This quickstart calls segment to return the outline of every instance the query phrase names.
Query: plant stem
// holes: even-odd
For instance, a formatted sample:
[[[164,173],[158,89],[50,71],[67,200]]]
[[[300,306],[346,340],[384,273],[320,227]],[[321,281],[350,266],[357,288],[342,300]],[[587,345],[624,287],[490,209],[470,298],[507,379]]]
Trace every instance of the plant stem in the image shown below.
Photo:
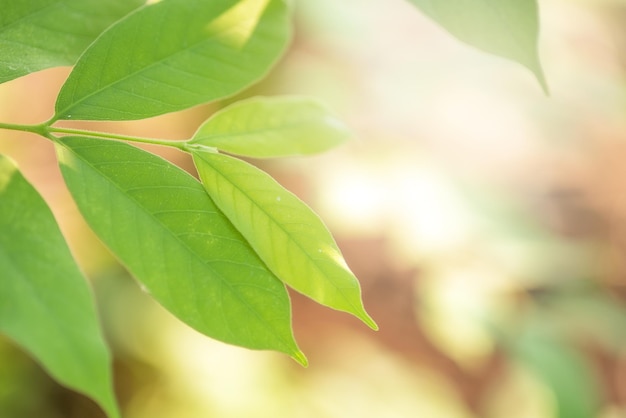
[[[0,123],[0,129],[3,129],[17,131],[29,132],[44,136],[47,131],[47,127],[45,123],[36,125],[26,125],[16,124],[4,123]]]
[[[97,138],[112,139],[125,141],[173,147],[185,151],[185,141],[164,140],[149,138],[129,136],[110,133],[76,129],[55,127],[47,127],[47,132],[56,133],[87,136]]]
[[[50,126],[50,121],[35,125],[27,125],[4,123],[0,123],[0,129],[28,132],[34,133],[52,140],[54,139],[53,133],[86,136],[94,138],[121,140],[131,142],[150,144],[171,147],[187,152],[186,143],[185,141],[164,140],[151,138],[137,137],[110,133],[86,130],[56,127]]]

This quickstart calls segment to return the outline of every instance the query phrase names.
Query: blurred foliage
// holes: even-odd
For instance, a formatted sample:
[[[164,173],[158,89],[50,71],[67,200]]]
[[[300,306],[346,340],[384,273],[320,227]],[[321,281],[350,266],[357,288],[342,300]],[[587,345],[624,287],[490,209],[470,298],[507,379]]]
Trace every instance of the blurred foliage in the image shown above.
[[[296,38],[286,58],[270,78],[245,94],[311,94],[332,106],[355,131],[356,140],[331,153],[308,159],[304,166],[298,158],[280,162],[256,162],[311,205],[327,221],[354,272],[362,280],[365,304],[380,326],[380,333],[370,335],[351,318],[322,310],[293,293],[296,335],[312,366],[307,371],[273,353],[250,352],[211,341],[186,328],[148,298],[87,231],[60,184],[48,146],[13,136],[0,143],[2,150],[20,162],[30,180],[41,187],[95,288],[109,340],[114,347],[116,387],[126,418],[193,417],[403,417],[428,416],[447,418],[613,418],[626,416],[625,305],[626,200],[623,193],[626,127],[623,46],[626,11],[625,1],[540,0],[542,27],[540,53],[552,93],[546,99],[523,69],[465,48],[405,2],[302,0],[296,3]],[[0,417],[98,417],[90,402],[55,385],[26,357],[5,340],[0,343]],[[64,74],[56,71],[16,80],[0,89],[0,118],[41,121]],[[113,130],[178,138],[187,137],[214,108],[205,106],[177,115],[115,126]],[[42,99],[34,104],[17,93],[26,89]],[[191,162],[175,154],[163,154],[188,168]]]

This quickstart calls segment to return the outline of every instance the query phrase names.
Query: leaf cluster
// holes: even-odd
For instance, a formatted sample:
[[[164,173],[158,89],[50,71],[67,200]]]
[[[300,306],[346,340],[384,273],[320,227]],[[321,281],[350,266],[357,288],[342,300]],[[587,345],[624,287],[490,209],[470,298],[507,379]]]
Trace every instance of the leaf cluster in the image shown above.
[[[235,156],[263,158],[305,155],[325,151],[348,139],[349,130],[320,103],[303,97],[253,98],[236,103],[217,112],[186,141],[169,141],[58,127],[56,123],[63,120],[136,120],[181,110],[234,95],[264,77],[284,52],[290,39],[289,4],[286,0],[164,0],[147,4],[142,0],[0,0],[0,83],[55,66],[74,66],[58,95],[52,118],[38,125],[0,124],[0,128],[32,132],[53,141],[64,181],[88,225],[150,294],[183,322],[212,338],[247,348],[278,350],[304,365],[308,362],[294,340],[287,286],[329,307],[352,314],[374,329],[378,327],[362,306],[360,287],[327,228],[310,208],[261,170]],[[74,260],[48,206],[10,158],[0,155],[0,330],[29,352],[60,382],[95,399],[111,418],[120,416],[112,390],[109,350],[104,340],[88,284]],[[455,35],[478,47],[522,62],[543,80],[536,56],[536,4],[532,1],[412,1]],[[471,5],[500,31],[505,23],[495,25],[494,14],[521,12],[529,22],[503,30],[511,35],[496,42],[476,34],[481,22],[454,17],[454,12]],[[121,141],[165,145],[192,154],[201,182],[164,159]]]

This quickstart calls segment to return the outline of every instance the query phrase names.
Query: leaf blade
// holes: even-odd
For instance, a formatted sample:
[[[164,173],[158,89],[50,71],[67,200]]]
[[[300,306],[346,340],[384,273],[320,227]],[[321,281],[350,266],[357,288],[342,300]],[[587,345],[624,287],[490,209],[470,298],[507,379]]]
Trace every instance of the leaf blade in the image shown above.
[[[55,119],[130,120],[146,118],[184,109],[232,95],[263,77],[285,49],[289,36],[286,4],[281,0],[165,0],[146,7],[122,20],[105,32],[82,56],[59,93],[55,109]]]
[[[222,154],[199,151],[191,153],[203,184],[210,196],[247,240],[268,267],[283,281],[291,287],[324,305],[352,314],[374,329],[378,326],[363,308],[359,283],[344,261],[340,251],[330,233],[316,214],[294,195],[286,190],[267,174],[243,161]]]
[[[463,42],[489,53],[494,54],[518,62],[533,72],[544,91],[548,93],[548,87],[540,61],[538,50],[539,26],[539,16],[537,0],[409,0],[431,18],[455,37]]]
[[[42,198],[20,173],[12,161],[0,155],[0,268],[3,285],[0,294],[0,329],[39,360],[52,376],[61,383],[93,398],[112,417],[120,417],[112,390],[111,361],[109,351],[101,335],[92,295],[85,280],[75,263],[50,210]]]
[[[346,126],[318,102],[304,97],[285,96],[281,97],[257,97],[240,101],[223,109],[212,116],[201,126],[188,143],[212,147],[234,154],[258,158],[281,157],[299,155],[307,155],[324,151],[340,144],[349,138],[350,134]]]
[[[0,60],[0,84],[30,73],[52,67],[73,65],[84,50],[98,35],[114,22],[143,4],[146,0],[34,0],[24,1],[0,0],[0,51],[2,52]]]
[[[153,297],[185,323],[210,337],[229,343],[253,349],[272,349],[286,353],[305,366],[306,360],[294,341],[291,326],[290,301],[283,284],[265,267],[242,237],[215,206],[197,180],[177,167],[156,156],[126,144],[78,137],[66,137],[58,141],[59,160],[65,180],[81,212],[93,230],[138,280],[142,282]]]

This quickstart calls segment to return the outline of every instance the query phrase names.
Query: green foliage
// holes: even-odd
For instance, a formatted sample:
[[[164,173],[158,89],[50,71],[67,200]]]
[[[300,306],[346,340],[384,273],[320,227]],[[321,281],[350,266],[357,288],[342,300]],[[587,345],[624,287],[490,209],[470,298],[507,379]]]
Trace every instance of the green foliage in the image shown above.
[[[73,259],[50,210],[41,197],[19,172],[16,165],[6,157],[0,155],[0,270],[2,274],[2,285],[0,295],[0,330],[37,358],[52,376],[68,386],[93,397],[113,417],[118,416],[111,385],[110,355],[101,335],[91,292]]]
[[[353,314],[374,329],[378,327],[362,306],[360,287],[328,230],[310,208],[264,173],[249,164],[220,152],[260,158],[310,154],[330,149],[349,138],[348,129],[320,104],[300,97],[256,98],[234,104],[213,115],[189,141],[180,142],[134,137],[55,126],[57,120],[129,120],[161,115],[234,95],[263,77],[286,49],[290,34],[288,0],[163,0],[149,4],[139,0],[0,0],[0,83],[50,67],[76,64],[58,95],[53,119],[37,125],[0,124],[0,128],[35,133],[55,142],[64,181],[90,227],[156,300],[187,324],[212,338],[249,348],[278,350],[306,366],[306,359],[293,338],[289,297],[285,284],[327,306]],[[110,356],[101,335],[89,289],[72,258],[48,207],[7,157],[0,157],[0,329],[33,355],[58,381],[95,399],[111,417],[119,417],[111,388]],[[464,42],[523,63],[544,80],[536,54],[537,14],[535,1],[466,0],[432,2],[412,1]],[[192,154],[203,184],[179,168],[147,152],[110,139],[170,146]]]
[[[139,119],[180,110],[234,94],[263,76],[285,48],[289,34],[286,5],[283,0],[167,0],[144,8],[120,21],[102,34],[83,54],[61,90],[56,105],[56,119],[127,120]]]
[[[203,151],[193,152],[193,157],[204,186],[212,198],[273,272],[282,280],[296,290],[327,306],[354,314],[371,327],[377,329],[376,325],[363,309],[358,282],[347,266],[335,242],[317,215],[294,195],[286,190],[268,175],[245,162],[222,154]]]
[[[540,324],[534,324],[525,332],[509,342],[512,356],[522,364],[528,367],[554,394],[558,418],[595,418],[598,414],[601,397],[598,389],[599,385],[590,365],[580,351],[553,335]]]
[[[0,52],[0,83],[40,70],[57,66],[73,65],[81,53],[100,33],[114,22],[143,4],[143,0],[30,0],[26,1],[0,0]]]
[[[409,0],[422,10],[426,14],[460,40],[487,52],[519,62],[533,72],[546,92],[548,88],[539,59],[538,48],[539,22],[537,0]]]
[[[295,97],[263,98],[258,97],[238,102],[218,112],[202,125],[189,143],[212,147],[231,153],[255,158],[282,157],[298,155],[307,155],[327,150],[338,145],[349,138],[349,132],[342,122],[332,115],[320,104],[310,99]]]
[[[289,299],[283,284],[269,271],[206,194],[201,184],[187,173],[158,157],[126,144],[79,137],[66,137],[57,142],[59,160],[65,181],[82,214],[90,226],[155,299],[187,324],[216,339],[254,349],[272,349],[287,353],[306,365],[305,360],[292,337]]]

